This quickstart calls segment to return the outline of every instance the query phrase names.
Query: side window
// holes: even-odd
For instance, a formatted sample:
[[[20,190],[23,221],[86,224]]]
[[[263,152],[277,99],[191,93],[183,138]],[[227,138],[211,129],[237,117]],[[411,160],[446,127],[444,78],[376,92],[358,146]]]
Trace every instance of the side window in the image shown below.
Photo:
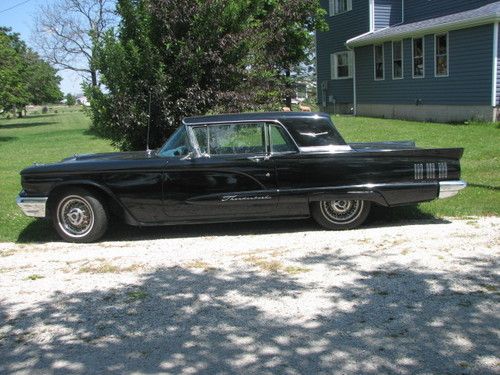
[[[265,128],[263,123],[240,123],[236,124],[213,125],[209,126],[209,150],[211,155],[265,154]]]
[[[176,157],[180,158],[188,154],[190,149],[190,145],[188,139],[186,130],[184,126],[181,126],[175,131],[162,148],[159,153],[160,156],[165,157]]]
[[[275,124],[270,124],[271,151],[274,153],[287,152],[291,152],[296,151],[296,148],[289,136],[285,132],[282,127]]]
[[[203,126],[201,127],[194,127],[193,130],[194,136],[196,139],[199,147],[202,154],[207,154],[211,153],[208,147],[208,128],[207,126]]]

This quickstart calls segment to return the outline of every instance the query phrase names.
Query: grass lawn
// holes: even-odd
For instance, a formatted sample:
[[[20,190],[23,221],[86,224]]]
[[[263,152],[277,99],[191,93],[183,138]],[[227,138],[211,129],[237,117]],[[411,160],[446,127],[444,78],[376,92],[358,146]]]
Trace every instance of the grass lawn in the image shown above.
[[[448,125],[389,120],[335,116],[334,121],[347,141],[415,140],[419,146],[430,147],[465,147],[466,151],[462,162],[464,179],[469,182],[470,187],[452,199],[422,204],[419,209],[427,214],[443,216],[500,215],[500,128],[494,124]],[[82,112],[61,107],[58,112],[45,115],[31,115],[22,119],[0,119],[0,241],[18,241],[22,232],[21,240],[46,240],[48,236],[55,238],[47,234],[48,225],[32,225],[33,231],[28,229],[34,220],[24,216],[15,204],[15,198],[20,189],[19,170],[36,162],[53,162],[76,153],[87,153],[113,151],[109,143],[86,133],[90,121]],[[413,211],[398,210],[403,217],[411,217]]]
[[[439,200],[419,205],[422,212],[438,216],[500,215],[500,124],[474,123],[467,125],[454,125],[367,118],[346,116],[332,116],[333,121],[341,133],[348,142],[392,141],[401,140],[415,140],[418,147],[445,148],[461,147],[465,149],[464,155],[461,161],[462,173],[462,179],[468,182],[469,186],[455,197],[449,199]]]
[[[33,115],[20,119],[0,119],[0,241],[16,241],[21,233],[33,220],[23,215],[15,203],[15,199],[20,190],[20,180],[19,171],[36,162],[42,163],[59,161],[64,157],[70,156],[76,153],[87,153],[112,151],[113,149],[108,142],[86,134],[89,124],[89,118],[79,110],[62,108],[57,108],[58,114],[50,113],[46,115]]]

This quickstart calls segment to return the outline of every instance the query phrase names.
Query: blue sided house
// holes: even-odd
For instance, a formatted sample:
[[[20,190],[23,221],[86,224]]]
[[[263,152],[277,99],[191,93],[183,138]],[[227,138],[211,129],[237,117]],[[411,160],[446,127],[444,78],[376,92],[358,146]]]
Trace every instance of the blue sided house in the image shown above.
[[[487,121],[496,121],[500,119],[500,84],[499,39],[500,1],[482,0],[321,0],[321,4],[328,11],[327,20],[330,30],[317,33],[318,102],[322,110],[334,113],[352,113],[356,115],[366,116],[449,122],[473,119]]]

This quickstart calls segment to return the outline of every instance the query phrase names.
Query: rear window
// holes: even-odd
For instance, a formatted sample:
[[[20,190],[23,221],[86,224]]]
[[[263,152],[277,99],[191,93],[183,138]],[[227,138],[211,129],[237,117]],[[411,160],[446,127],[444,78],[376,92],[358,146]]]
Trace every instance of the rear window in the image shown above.
[[[341,136],[328,120],[322,118],[318,119],[288,119],[285,124],[287,128],[299,146],[300,147],[314,147],[319,146],[342,145],[346,144]]]

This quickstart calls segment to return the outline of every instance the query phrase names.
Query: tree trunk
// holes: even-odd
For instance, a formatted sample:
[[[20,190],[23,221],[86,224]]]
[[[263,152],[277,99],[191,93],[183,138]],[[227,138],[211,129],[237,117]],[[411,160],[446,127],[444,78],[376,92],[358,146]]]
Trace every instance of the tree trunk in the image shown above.
[[[92,87],[96,87],[98,85],[97,80],[97,71],[93,69],[91,71],[91,77]]]
[[[291,73],[289,68],[286,68],[285,71],[286,80],[285,84],[286,96],[285,100],[286,102],[286,107],[287,107],[291,109],[292,107],[292,98],[290,94],[291,90],[291,84],[290,79]]]

